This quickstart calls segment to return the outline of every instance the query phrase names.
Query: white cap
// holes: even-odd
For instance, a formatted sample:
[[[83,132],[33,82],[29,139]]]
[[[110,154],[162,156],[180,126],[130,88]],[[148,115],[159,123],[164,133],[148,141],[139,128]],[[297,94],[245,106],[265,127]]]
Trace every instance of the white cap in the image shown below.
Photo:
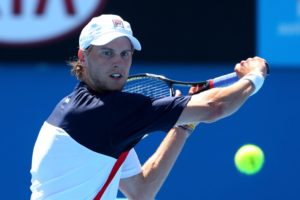
[[[92,18],[90,22],[85,26],[81,32],[79,39],[79,48],[83,50],[87,48],[91,45],[104,45],[119,37],[125,36],[129,38],[135,50],[141,50],[141,45],[139,41],[134,37],[129,23],[123,20],[120,16],[116,15],[100,15],[100,16]]]

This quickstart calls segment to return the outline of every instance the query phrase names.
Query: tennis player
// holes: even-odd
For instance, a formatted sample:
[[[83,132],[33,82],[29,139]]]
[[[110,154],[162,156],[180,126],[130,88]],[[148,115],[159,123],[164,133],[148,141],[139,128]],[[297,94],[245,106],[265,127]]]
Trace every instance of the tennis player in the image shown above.
[[[101,199],[110,200],[115,199],[119,188],[127,198],[132,199],[144,200],[154,199],[164,181],[171,169],[192,129],[190,126],[180,126],[185,124],[194,123],[212,122],[230,115],[236,111],[247,99],[251,95],[257,92],[263,84],[266,73],[266,64],[264,59],[256,57],[242,61],[235,66],[235,70],[241,79],[229,87],[212,89],[195,95],[170,97],[159,99],[152,99],[143,95],[125,93],[121,91],[127,79],[132,62],[133,50],[141,50],[140,42],[133,36],[130,24],[117,15],[102,15],[92,19],[83,29],[80,35],[79,44],[78,61],[72,63],[72,71],[80,81],[73,91],[59,102],[42,126],[34,147],[31,172],[32,176],[31,195],[31,200],[44,199],[54,200],[85,199]],[[146,135],[155,131],[163,131],[168,133],[156,152],[142,166],[133,147]]]

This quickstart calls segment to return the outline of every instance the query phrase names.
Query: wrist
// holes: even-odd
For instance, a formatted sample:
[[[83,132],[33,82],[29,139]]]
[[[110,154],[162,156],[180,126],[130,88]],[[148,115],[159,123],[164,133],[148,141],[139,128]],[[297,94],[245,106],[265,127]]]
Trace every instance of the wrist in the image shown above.
[[[188,137],[189,137],[194,130],[196,126],[194,125],[196,124],[187,124],[185,125],[180,125],[176,126],[176,128],[180,128],[181,129],[185,132]]]
[[[263,75],[261,74],[263,73],[257,72],[251,72],[247,74],[243,77],[242,76],[242,80],[246,80],[250,81],[253,85],[254,86],[254,90],[251,95],[253,95],[258,92],[261,88],[264,82],[264,78],[265,79]]]

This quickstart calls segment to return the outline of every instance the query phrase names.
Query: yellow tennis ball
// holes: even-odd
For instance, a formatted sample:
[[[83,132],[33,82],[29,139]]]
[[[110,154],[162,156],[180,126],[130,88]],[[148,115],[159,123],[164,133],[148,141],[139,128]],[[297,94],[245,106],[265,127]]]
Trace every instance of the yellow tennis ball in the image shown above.
[[[260,171],[264,164],[265,157],[263,152],[258,146],[251,144],[247,144],[239,148],[235,155],[234,159],[235,165],[240,172],[245,174],[248,175],[252,175]]]

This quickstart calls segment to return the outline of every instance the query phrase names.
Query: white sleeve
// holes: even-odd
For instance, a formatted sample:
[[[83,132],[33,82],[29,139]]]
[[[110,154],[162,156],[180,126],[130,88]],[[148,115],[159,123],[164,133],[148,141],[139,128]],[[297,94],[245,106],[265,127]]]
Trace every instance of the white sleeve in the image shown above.
[[[132,148],[129,153],[127,157],[122,165],[121,170],[121,178],[127,178],[136,175],[140,173],[142,169],[140,168],[142,167],[135,150]]]

